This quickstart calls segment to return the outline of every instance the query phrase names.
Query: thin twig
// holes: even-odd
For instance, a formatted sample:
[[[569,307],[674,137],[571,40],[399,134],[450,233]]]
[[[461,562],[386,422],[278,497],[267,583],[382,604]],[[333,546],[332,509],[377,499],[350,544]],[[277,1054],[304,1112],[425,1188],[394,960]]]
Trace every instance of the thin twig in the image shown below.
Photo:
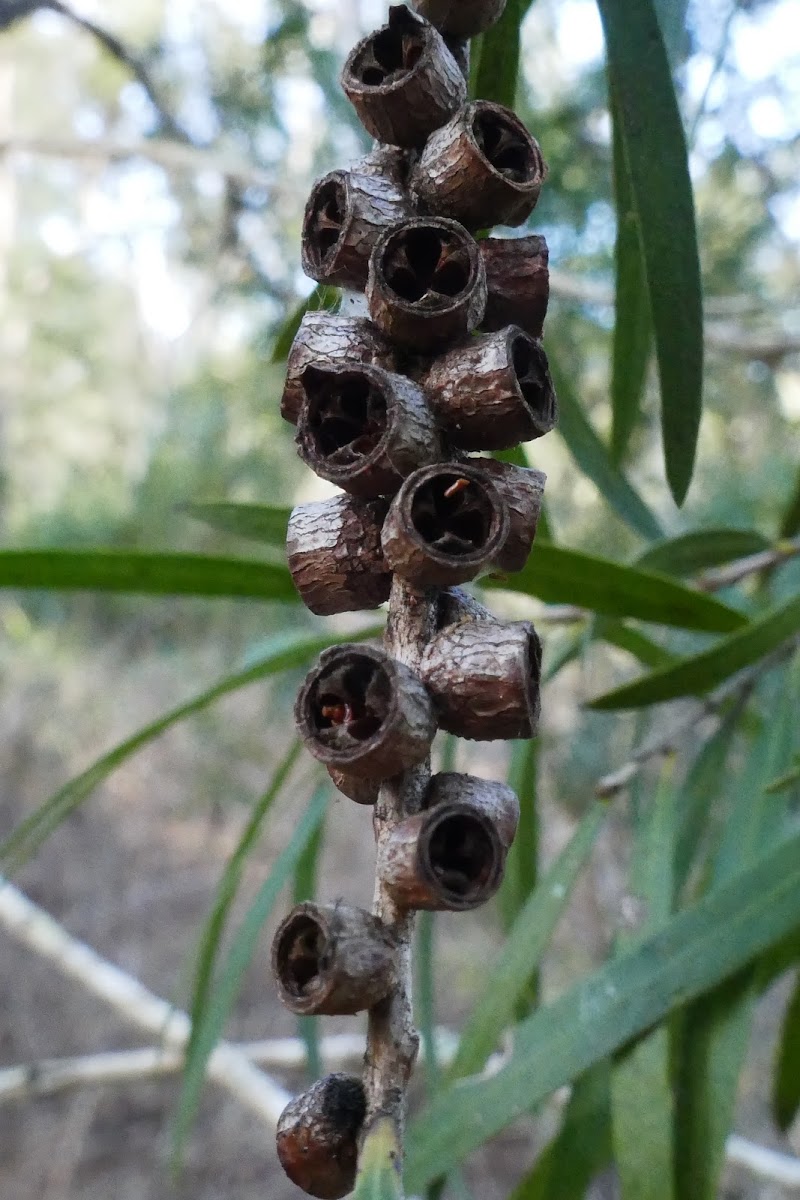
[[[190,1033],[191,1023],[187,1015],[150,991],[138,980],[98,955],[94,950],[68,933],[56,920],[0,876],[0,924],[22,943],[96,995],[141,1028],[160,1039],[165,1046],[184,1050]],[[291,1097],[280,1085],[253,1065],[244,1054],[225,1042],[219,1042],[209,1061],[208,1075],[225,1088],[273,1128]]]

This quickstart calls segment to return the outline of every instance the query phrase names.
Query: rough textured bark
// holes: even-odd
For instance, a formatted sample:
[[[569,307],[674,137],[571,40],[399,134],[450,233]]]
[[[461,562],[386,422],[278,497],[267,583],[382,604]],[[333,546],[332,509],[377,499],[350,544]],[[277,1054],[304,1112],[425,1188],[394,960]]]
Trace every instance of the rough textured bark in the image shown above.
[[[278,928],[272,944],[272,968],[279,985],[281,1000],[292,1012],[301,1015],[351,1015],[366,1010],[385,998],[396,985],[396,948],[392,935],[378,919],[361,909],[341,904],[324,906],[305,903],[296,906]]]
[[[407,479],[392,503],[383,528],[382,541],[386,562],[394,572],[419,587],[452,586],[474,579],[487,565],[495,561],[506,542],[510,530],[507,506],[485,470],[475,462],[437,465],[420,469]]]
[[[370,257],[376,243],[383,232],[413,214],[413,206],[406,191],[382,173],[360,174],[356,171],[336,170],[316,182],[306,207],[303,227],[302,262],[304,273],[317,281],[347,288],[364,288],[367,281]]]
[[[381,531],[387,509],[385,501],[366,502],[347,495],[338,495],[327,500],[299,505],[292,511],[287,534],[287,556],[289,569],[296,587],[305,605],[316,615],[328,615],[377,607],[389,598],[392,577],[384,559],[381,543]]]
[[[423,16],[444,33],[464,38],[471,38],[485,31],[498,21],[502,15],[506,5],[506,0],[414,0],[414,7]]]
[[[514,572],[522,570],[530,554],[540,518],[546,475],[537,469],[519,467],[493,460],[484,460],[484,468],[505,502],[509,517],[508,535],[500,551],[494,559],[494,563],[501,571]]]
[[[549,253],[544,237],[532,235],[528,237],[511,239],[489,238],[480,242],[480,250],[486,273],[488,297],[482,328],[488,331],[499,330],[510,324],[517,325],[534,338],[541,338],[549,300]]]
[[[464,622],[437,634],[426,649],[421,666],[421,675],[433,698],[441,728],[460,737],[478,740],[532,738],[538,725],[541,646],[532,624],[526,622],[498,623]]]
[[[296,724],[311,754],[324,764],[365,779],[385,779],[393,776],[427,759],[436,728],[430,697],[414,672],[387,652],[371,646],[344,644],[325,650],[298,693],[295,711]]]
[[[474,232],[497,223],[512,226],[524,224],[536,205],[546,173],[546,168],[539,145],[516,115],[504,106],[488,101],[476,101],[466,105],[429,138],[410,176],[410,186],[425,211],[456,220]]]
[[[442,218],[415,218],[381,238],[372,255],[367,292],[370,315],[386,336],[404,348],[421,353],[464,338],[478,327],[484,316],[486,305],[486,280],[482,256],[476,242],[459,223]]]
[[[436,622],[437,630],[465,621],[481,620],[485,621],[496,622],[497,618],[469,593],[460,588],[451,588],[440,592],[437,603]]]
[[[358,1136],[364,1120],[366,1104],[363,1086],[360,1080],[341,1074],[332,1074],[318,1081],[310,1089],[287,1106],[280,1119],[277,1132],[277,1148],[280,1161],[288,1177],[306,1193],[324,1200],[338,1200],[351,1192],[355,1182],[358,1152]]]
[[[506,326],[500,331],[475,337],[435,359],[421,381],[439,422],[454,445],[467,450],[503,450],[541,436],[552,429],[555,419],[555,396],[546,357],[538,342],[516,326]]]
[[[441,804],[460,804],[468,806],[481,813],[493,822],[505,850],[510,848],[516,835],[520,814],[520,805],[517,795],[507,784],[462,773],[447,772],[434,775],[425,798],[425,808],[429,809]]]
[[[391,344],[373,323],[361,317],[336,316],[329,313],[317,311],[307,313],[304,317],[289,354],[287,365],[287,375],[281,402],[281,414],[285,420],[296,425],[306,397],[302,382],[304,372],[309,366],[332,367],[357,363],[368,363],[390,370],[395,366],[396,353]]]
[[[419,467],[437,461],[441,454],[439,434],[432,414],[420,387],[404,376],[366,365],[354,365],[324,368],[308,367],[302,377],[307,399],[298,422],[298,446],[302,458],[317,474],[353,494],[367,499],[394,494],[407,476]]]
[[[390,6],[388,24],[359,43],[348,58],[342,74],[342,86],[366,130],[381,142],[403,147],[418,147],[459,108],[466,98],[466,81],[442,37],[435,28],[404,5]]]

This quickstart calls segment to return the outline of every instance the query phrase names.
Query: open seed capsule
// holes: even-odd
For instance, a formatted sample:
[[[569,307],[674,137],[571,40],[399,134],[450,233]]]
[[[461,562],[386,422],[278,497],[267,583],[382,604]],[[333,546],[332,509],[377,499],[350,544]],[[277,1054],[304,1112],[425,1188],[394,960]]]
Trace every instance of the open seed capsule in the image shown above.
[[[302,377],[307,399],[298,424],[298,443],[301,457],[317,474],[353,494],[367,498],[394,494],[408,475],[419,466],[436,461],[439,456],[439,435],[423,391],[408,378],[376,367],[354,364],[329,368],[308,367]]]
[[[541,644],[532,625],[527,622],[502,623],[462,622],[438,633],[426,647],[421,666],[422,677],[433,698],[441,728],[459,737],[480,740],[531,738],[536,732],[540,708]]]
[[[365,645],[345,644],[325,650],[299,692],[295,710],[297,727],[311,754],[326,765],[352,775],[371,780],[390,778],[426,759],[436,728],[430,698],[421,682],[411,670],[380,649]]]
[[[445,34],[463,38],[472,38],[487,30],[499,20],[505,8],[506,0],[414,0],[415,9],[423,16]]]
[[[326,311],[308,312],[303,319],[290,351],[287,364],[287,376],[281,403],[281,416],[292,424],[296,424],[306,397],[302,382],[303,374],[307,367],[330,368],[357,363],[371,364],[391,370],[395,363],[395,353],[391,344],[374,324],[366,319],[332,315]]]
[[[339,792],[356,803],[365,806],[374,806],[378,799],[380,788],[380,781],[352,776],[345,772],[329,767],[328,773],[332,782]]]
[[[387,929],[379,919],[361,909],[340,904],[328,906],[306,903],[296,906],[279,927],[272,944],[272,969],[279,986],[281,1001],[293,1012],[300,1015],[350,1015],[368,1009],[388,995],[396,982],[396,945]]]
[[[366,1099],[362,1081],[344,1074],[332,1074],[318,1081],[304,1094],[291,1101],[281,1116],[277,1129],[277,1151],[282,1167],[289,1178],[297,1187],[320,1200],[340,1200],[352,1191],[356,1180],[359,1136],[366,1114]]]
[[[544,473],[532,468],[525,468],[493,460],[482,459],[481,463],[506,504],[509,516],[509,527],[507,539],[493,562],[501,571],[515,572],[523,569],[531,552],[539,521],[546,478]]]
[[[480,324],[485,312],[486,290],[483,260],[477,244],[462,225],[442,218],[416,218],[383,235],[372,254],[367,294],[371,318],[391,340],[408,349],[421,352],[464,338]]]
[[[305,605],[316,615],[326,615],[375,608],[389,599],[391,588],[391,573],[384,559],[381,544],[381,531],[386,511],[386,501],[363,501],[348,495],[337,495],[327,500],[299,505],[292,511],[287,534],[287,555],[289,569],[296,587]]]
[[[515,838],[520,816],[520,806],[516,793],[505,783],[479,778],[471,775],[451,772],[434,775],[425,797],[424,806],[426,810],[441,804],[457,803],[466,805],[483,814],[494,822],[504,848],[509,849]]]
[[[417,587],[448,586],[471,580],[496,559],[508,537],[509,519],[505,503],[489,477],[476,463],[464,464],[439,464],[420,469],[407,479],[392,503],[383,529],[382,540],[385,559],[391,569]]]
[[[359,43],[347,59],[342,75],[342,86],[366,130],[381,142],[404,147],[421,146],[431,132],[441,126],[463,103],[466,97],[466,82],[443,38],[433,26],[404,5],[391,5],[388,24]]]
[[[478,243],[486,272],[488,299],[484,317],[481,326],[486,331],[497,331],[509,325],[517,325],[535,339],[541,338],[549,300],[549,253],[544,237],[532,236],[511,239],[487,238]]]
[[[476,101],[468,104],[431,135],[410,177],[410,187],[427,211],[456,220],[474,232],[496,224],[514,226],[524,224],[536,205],[546,173],[546,168],[539,145],[511,109],[488,101]]]

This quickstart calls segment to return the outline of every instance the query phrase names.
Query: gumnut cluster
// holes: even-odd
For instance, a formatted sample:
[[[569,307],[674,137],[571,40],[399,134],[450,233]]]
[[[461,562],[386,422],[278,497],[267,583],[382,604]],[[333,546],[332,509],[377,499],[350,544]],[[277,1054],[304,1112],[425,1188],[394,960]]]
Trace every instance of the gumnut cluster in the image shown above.
[[[307,312],[291,349],[280,412],[295,427],[300,456],[317,475],[342,489],[330,499],[295,507],[288,530],[288,562],[296,587],[309,610],[322,616],[378,607],[391,599],[386,644],[345,644],[326,649],[300,689],[296,723],[310,753],[326,767],[339,791],[359,804],[374,807],[379,902],[374,914],[343,904],[299,904],[282,923],[273,942],[272,964],[283,1001],[294,1013],[334,1015],[383,1012],[402,983],[399,941],[405,915],[419,909],[468,911],[490,899],[500,885],[519,816],[518,799],[506,785],[459,773],[430,774],[430,748],[437,729],[475,740],[531,738],[538,722],[541,646],[530,622],[499,622],[461,587],[486,572],[515,572],[524,566],[536,534],[545,475],[486,456],[547,434],[556,421],[556,399],[540,339],[548,301],[548,248],[541,237],[485,237],[489,227],[522,225],[534,210],[546,171],[538,144],[513,112],[497,103],[467,100],[468,40],[499,20],[506,0],[416,0],[416,6],[392,5],[386,26],[357,44],[343,68],[342,87],[377,146],[365,159],[316,181],[304,214],[302,260],[309,277],[345,290],[351,312]],[[279,1123],[277,1152],[289,1177],[307,1193],[320,1197],[344,1197],[354,1186],[360,1134],[377,1103],[366,1077],[328,1076],[290,1104]],[[411,654],[398,636],[407,606],[428,613],[427,635]],[[388,786],[401,801],[389,812],[379,801]]]

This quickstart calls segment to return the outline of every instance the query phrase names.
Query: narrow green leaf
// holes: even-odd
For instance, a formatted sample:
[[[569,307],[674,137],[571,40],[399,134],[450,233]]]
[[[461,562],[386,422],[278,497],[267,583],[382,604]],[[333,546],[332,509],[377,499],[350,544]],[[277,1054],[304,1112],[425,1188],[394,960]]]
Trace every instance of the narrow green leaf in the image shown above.
[[[663,537],[663,531],[658,520],[622,472],[613,462],[606,447],[584,414],[567,374],[561,370],[550,341],[548,343],[548,358],[559,401],[559,417],[558,430],[579,467],[596,486],[607,503],[635,532],[648,539]]]
[[[326,786],[315,793],[305,813],[297,824],[290,840],[276,861],[267,879],[259,891],[236,934],[217,980],[204,1008],[198,1028],[193,1028],[190,1046],[187,1052],[181,1091],[173,1131],[173,1147],[174,1163],[179,1163],[200,1099],[209,1058],[220,1036],[239,991],[242,978],[252,959],[264,925],[283,889],[290,880],[300,858],[324,817],[328,801],[328,790]]]
[[[287,360],[293,342],[306,313],[312,311],[326,310],[333,311],[337,308],[340,297],[339,290],[320,283],[307,299],[303,301],[290,313],[276,337],[271,358],[271,364],[281,364]]]
[[[277,643],[245,670],[229,676],[184,704],[178,706],[121,743],[60,789],[14,830],[0,845],[0,860],[8,872],[13,872],[40,846],[53,830],[77,808],[87,797],[127,759],[159,737],[171,727],[205,709],[222,697],[281,672],[302,667],[328,646],[339,641],[353,641],[372,637],[380,633],[380,627],[373,626],[355,635],[334,637],[330,635],[274,639]]]
[[[720,528],[694,531],[661,542],[649,548],[635,560],[638,567],[684,577],[694,574],[707,568],[719,566],[770,548],[770,542],[756,531]]]
[[[187,515],[217,530],[283,549],[286,543],[287,528],[292,509],[263,505],[228,503],[190,503],[181,507]]]
[[[765,789],[768,794],[775,795],[792,788],[800,784],[800,760],[794,765],[789,770],[774,780]]]
[[[798,976],[793,994],[786,1012],[779,1042],[773,1088],[773,1110],[777,1123],[782,1130],[787,1130],[800,1110],[800,976]]]
[[[605,710],[634,708],[690,695],[702,694],[744,668],[757,662],[800,631],[800,596],[796,596],[748,625],[745,629],[721,640],[706,652],[681,660],[672,666],[658,670],[643,678],[606,694],[590,702],[590,708]]]
[[[660,377],[665,458],[669,485],[678,504],[683,502],[692,478],[702,406],[703,351],[703,320],[701,283],[694,206],[686,142],[666,52],[652,0],[598,0],[607,46],[609,76],[626,148],[632,200],[640,229]]]
[[[476,98],[494,101],[513,108],[515,104],[520,62],[520,28],[533,0],[508,0],[503,16],[489,31],[482,36],[478,63],[474,86],[474,94]]]
[[[783,515],[780,530],[780,536],[786,538],[795,537],[800,531],[800,473],[799,471],[794,493]]]
[[[659,668],[675,662],[678,657],[655,642],[640,631],[620,621],[599,617],[594,619],[594,637],[625,651],[646,666]]]
[[[286,566],[259,561],[187,554],[131,552],[111,550],[77,551],[50,549],[41,551],[0,551],[0,588],[67,590],[158,595],[186,595],[208,597],[254,598],[273,601],[299,603],[299,598]]]
[[[618,108],[611,94],[609,106],[612,118],[612,137],[614,188],[617,216],[617,231],[615,253],[615,319],[612,355],[611,396],[612,414],[611,457],[617,465],[623,461],[639,417],[652,345],[652,329],[639,223],[631,192],[630,174],[624,142],[624,134]]]
[[[787,936],[800,922],[800,833],[795,834],[726,886],[706,896],[694,907],[672,918],[665,928],[637,949],[606,965],[549,1007],[537,1011],[518,1028],[510,1061],[490,1078],[466,1079],[435,1097],[414,1122],[411,1132],[407,1185],[413,1192],[448,1170],[523,1113],[530,1111],[551,1093],[617,1050],[690,1000],[730,977]]]
[[[351,1200],[403,1200],[403,1189],[401,1175],[402,1150],[393,1124],[388,1118],[379,1118],[368,1132],[361,1151],[357,1181]]]
[[[637,619],[682,628],[708,632],[730,632],[747,624],[746,616],[702,592],[689,589],[666,576],[613,562],[609,560],[545,543],[536,543],[523,571],[509,577],[491,576],[481,581],[484,586],[527,594],[549,603],[573,604],[607,616]]]
[[[612,1155],[608,1063],[602,1061],[576,1080],[558,1134],[542,1153],[528,1177],[513,1192],[509,1200],[584,1200],[594,1178],[609,1162]]]
[[[507,781],[518,797],[520,806],[520,817],[516,836],[507,857],[504,879],[498,898],[504,930],[507,936],[538,883],[539,834],[538,776],[539,762],[539,743],[535,740],[516,742],[512,747]],[[515,1005],[516,1020],[522,1020],[537,1006],[539,998],[539,970],[533,970]]]
[[[283,761],[279,764],[270,785],[257,801],[235,849],[228,861],[217,889],[212,907],[201,934],[195,958],[196,965],[190,1009],[192,1021],[192,1029],[187,1049],[187,1058],[192,1054],[194,1041],[201,1024],[210,991],[219,948],[231,908],[237,894],[246,862],[258,842],[266,817],[283,788],[300,754],[302,744],[295,739]]]
[[[518,999],[527,986],[549,943],[556,925],[568,902],[580,872],[590,853],[606,815],[606,807],[598,802],[591,809],[556,862],[537,886],[520,912],[493,967],[487,974],[486,986],[475,1002],[461,1037],[456,1056],[447,1074],[449,1081],[480,1071],[506,1028],[511,1022]]]

